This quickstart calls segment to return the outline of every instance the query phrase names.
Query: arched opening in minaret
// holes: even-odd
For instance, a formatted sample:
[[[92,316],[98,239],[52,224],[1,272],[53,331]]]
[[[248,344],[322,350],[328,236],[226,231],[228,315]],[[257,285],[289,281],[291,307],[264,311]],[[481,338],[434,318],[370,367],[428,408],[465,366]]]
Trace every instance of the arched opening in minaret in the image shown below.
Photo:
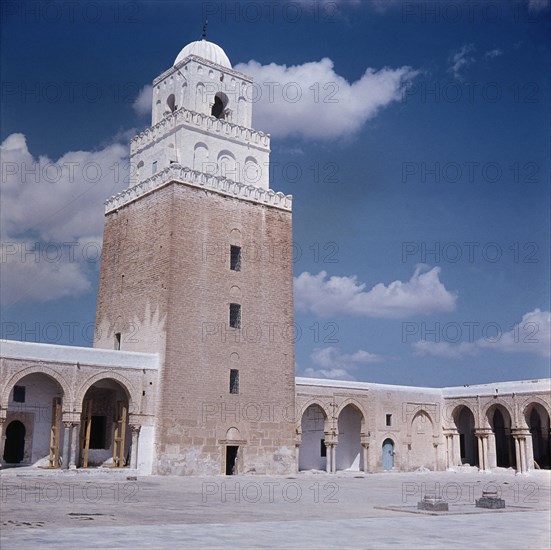
[[[174,94],[170,94],[167,98],[166,103],[167,101],[167,105],[170,110],[170,112],[174,112],[176,109],[175,99],[175,95]]]
[[[225,119],[225,109],[227,105],[228,101],[228,97],[223,92],[219,92],[215,94],[214,103],[212,107],[211,113],[215,118],[220,119]]]

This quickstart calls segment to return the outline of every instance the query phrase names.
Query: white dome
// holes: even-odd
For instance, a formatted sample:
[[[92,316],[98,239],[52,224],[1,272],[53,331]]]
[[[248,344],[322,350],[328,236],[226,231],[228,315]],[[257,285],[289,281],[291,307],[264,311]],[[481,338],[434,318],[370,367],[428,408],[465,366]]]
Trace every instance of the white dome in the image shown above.
[[[183,48],[178,55],[173,65],[175,65],[184,60],[187,56],[194,55],[205,59],[227,68],[231,69],[232,67],[228,57],[221,47],[204,39],[202,40],[192,42]]]

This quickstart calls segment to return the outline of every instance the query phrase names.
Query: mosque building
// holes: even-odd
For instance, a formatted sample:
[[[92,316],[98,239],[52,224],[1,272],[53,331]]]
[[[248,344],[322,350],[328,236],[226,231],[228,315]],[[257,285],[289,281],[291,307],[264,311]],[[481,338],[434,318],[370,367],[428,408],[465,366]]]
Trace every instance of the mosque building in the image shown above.
[[[292,249],[292,197],[269,189],[270,135],[252,128],[251,78],[234,70],[222,48],[204,39],[186,45],[169,68],[153,81],[152,125],[130,141],[131,178],[129,187],[105,202],[105,225],[93,349],[2,340],[0,364],[0,459],[2,465],[33,465],[55,468],[125,467],[147,475],[291,474],[303,470],[380,472],[472,468],[512,468],[521,473],[551,466],[550,441],[551,379],[443,388],[426,388],[295,377],[294,342],[293,265],[291,256],[270,251]],[[248,254],[252,243],[260,254]]]

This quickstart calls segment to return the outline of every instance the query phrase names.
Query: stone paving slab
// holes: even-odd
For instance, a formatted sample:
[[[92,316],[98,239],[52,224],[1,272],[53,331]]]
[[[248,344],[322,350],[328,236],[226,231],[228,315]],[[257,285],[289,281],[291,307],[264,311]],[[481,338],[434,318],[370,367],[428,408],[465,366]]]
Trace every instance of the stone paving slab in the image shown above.
[[[548,549],[551,543],[548,533],[543,528],[550,516],[544,512],[530,512],[522,515],[522,529],[505,514],[486,515],[482,521],[466,516],[430,517],[426,516],[402,518],[398,521],[392,518],[372,518],[348,520],[328,520],[218,524],[184,524],[97,528],[89,527],[57,529],[23,529],[1,534],[1,547],[21,550],[43,548],[57,548],[62,550],[111,548],[185,548],[204,549],[239,548],[244,550],[256,548],[301,549],[305,550],[333,548],[348,549],[362,548],[375,550],[399,547],[403,549],[425,548],[430,549],[488,549],[499,548],[503,550],[527,548],[533,550]]]
[[[298,548],[306,549],[345,548],[390,548],[398,546],[405,550],[431,548],[538,549],[551,547],[551,482],[550,471],[517,476],[508,472],[486,473],[425,472],[421,473],[362,474],[345,472],[337,474],[301,474],[293,476],[246,476],[178,477],[126,476],[124,470],[118,473],[10,471],[0,472],[0,548],[64,549],[89,548]],[[450,512],[433,515],[410,513],[425,493],[441,493],[450,503]],[[508,508],[498,511],[476,509],[475,500],[487,489],[497,489],[505,500]]]

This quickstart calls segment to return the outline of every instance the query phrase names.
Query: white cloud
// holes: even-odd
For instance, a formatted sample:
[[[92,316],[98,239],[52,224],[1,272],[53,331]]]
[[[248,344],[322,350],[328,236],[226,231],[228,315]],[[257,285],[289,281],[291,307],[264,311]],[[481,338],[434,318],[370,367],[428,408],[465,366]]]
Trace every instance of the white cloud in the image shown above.
[[[293,136],[321,139],[334,139],[352,134],[357,131],[369,120],[375,117],[381,109],[400,99],[404,88],[418,73],[410,67],[367,69],[361,78],[351,83],[335,72],[333,62],[327,57],[320,61],[291,66],[274,64],[262,65],[253,60],[236,65],[235,69],[253,77],[255,86],[251,94],[254,101],[254,126],[278,137]]]
[[[551,0],[527,0],[528,4],[528,7],[529,11],[534,12],[539,12],[545,10],[549,8],[551,4]]]
[[[90,289],[89,273],[93,263],[97,264],[104,218],[102,205],[105,199],[126,187],[128,172],[127,147],[115,142],[96,151],[79,151],[67,152],[55,161],[45,156],[36,157],[29,152],[24,134],[16,133],[7,137],[0,147],[2,162],[2,179],[1,183],[2,213],[0,229],[2,236],[2,276],[1,295],[4,305],[13,304],[19,300],[43,302],[66,296],[77,296]]]
[[[367,292],[366,285],[358,282],[356,276],[333,276],[327,279],[327,273],[323,271],[316,275],[304,272],[295,278],[295,303],[298,310],[311,312],[320,317],[328,317],[338,315],[345,315],[384,318],[397,318],[441,312],[454,311],[458,293],[448,291],[439,279],[440,268],[436,267],[424,273],[418,266],[408,282],[395,281],[387,285],[380,283]]]
[[[499,56],[503,54],[502,50],[501,50],[497,48],[490,50],[485,53],[485,57],[491,59]]]
[[[490,349],[494,349],[506,353],[531,353],[545,357],[551,357],[551,312],[537,309],[525,314],[520,322],[514,326],[512,330],[503,332],[500,338],[495,343],[488,339],[481,339],[477,341],[479,348]]]
[[[322,369],[306,368],[302,376],[309,378],[323,378],[330,379],[353,380],[357,379],[349,373],[348,370],[340,368],[332,369]]]
[[[484,350],[490,350],[505,353],[526,353],[538,355],[542,357],[551,357],[551,312],[537,309],[522,316],[521,322],[517,324],[509,331],[493,332],[488,336],[471,341],[466,341],[458,343],[454,343],[443,341],[438,342],[423,340],[417,342],[413,345],[415,354],[419,356],[428,356],[453,359],[458,359],[479,354]]]
[[[151,115],[152,99],[153,93],[153,89],[151,85],[147,84],[141,89],[132,106],[136,113],[142,116]]]
[[[413,344],[415,355],[420,356],[429,356],[450,359],[459,359],[468,356],[478,355],[479,349],[474,342],[462,342],[456,344],[442,341],[438,342],[426,340],[421,340]]]
[[[77,296],[89,291],[93,287],[78,262],[71,262],[67,259],[49,262],[46,255],[38,255],[39,260],[35,261],[35,255],[30,252],[34,243],[26,241],[12,241],[8,244],[17,246],[17,251],[27,251],[26,258],[19,254],[8,254],[13,248],[6,249],[4,242],[1,281],[1,295],[3,304],[10,305],[19,300],[23,301],[41,303],[65,297]],[[50,254],[53,259],[59,254],[50,246]]]
[[[471,65],[475,60],[472,54],[474,53],[475,49],[474,44],[465,44],[456,52],[450,56],[449,61],[453,64],[447,69],[456,79],[461,80],[463,79],[462,71]]]
[[[324,378],[337,379],[356,380],[350,371],[354,370],[359,366],[383,361],[384,357],[363,350],[359,350],[352,354],[342,354],[337,347],[315,348],[310,356],[312,363],[320,368],[307,368],[304,373],[304,376],[314,378]]]

